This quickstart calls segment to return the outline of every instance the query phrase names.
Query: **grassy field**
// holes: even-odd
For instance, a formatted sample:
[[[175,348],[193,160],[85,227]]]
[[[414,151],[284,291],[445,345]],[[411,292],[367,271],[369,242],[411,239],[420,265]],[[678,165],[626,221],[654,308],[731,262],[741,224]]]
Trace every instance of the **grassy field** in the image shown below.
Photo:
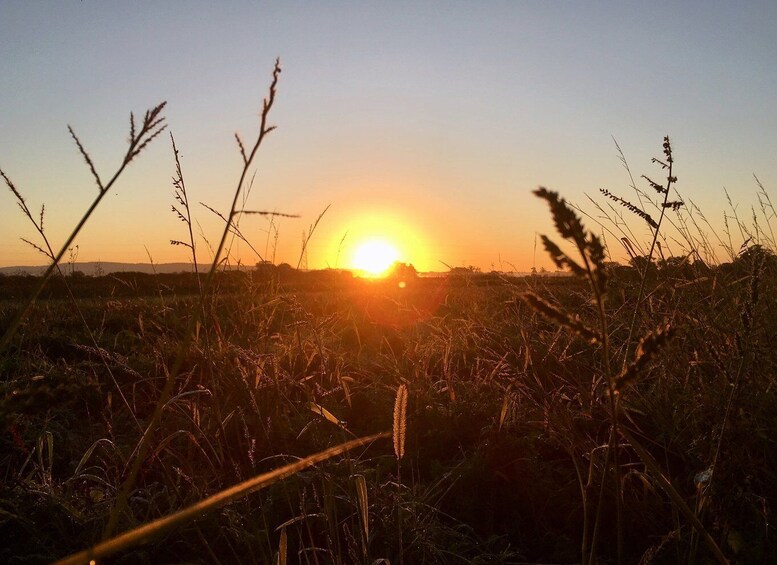
[[[594,522],[599,523],[594,560],[615,561],[618,532],[612,464],[604,461],[612,421],[597,378],[603,374],[601,348],[539,314],[519,298],[528,290],[554,301],[593,326],[596,316],[585,282],[575,278],[496,279],[491,277],[410,280],[401,290],[394,280],[376,282],[334,276],[328,284],[313,275],[284,283],[273,276],[224,273],[191,345],[121,518],[121,531],[154,520],[253,476],[353,438],[392,430],[396,390],[407,386],[406,447],[399,466],[390,442],[384,439],[297,474],[119,554],[115,562],[223,561],[272,562],[283,543],[290,562],[323,563],[392,561],[449,563],[580,562],[584,527],[590,541]],[[76,298],[85,319],[77,317],[69,300],[55,297],[34,307],[3,360],[2,512],[3,562],[50,561],[98,542],[145,424],[152,414],[198,298],[190,276],[123,276],[70,280]],[[643,334],[669,321],[678,331],[622,394],[621,423],[644,446],[726,555],[747,562],[767,562],[777,547],[768,525],[777,487],[774,426],[777,421],[775,390],[775,263],[772,258],[753,279],[752,255],[724,268],[695,274],[692,267],[654,273],[637,324]],[[711,553],[628,442],[621,437],[617,442],[624,562],[706,561]],[[619,357],[640,278],[631,269],[621,269],[612,278],[605,307],[611,322],[610,349]],[[22,301],[15,298],[0,305],[4,329]],[[35,280],[3,277],[0,288],[21,288]]]
[[[32,244],[52,265],[42,277],[0,276],[0,561],[12,563],[165,562],[264,563],[770,563],[777,553],[770,506],[777,498],[777,357],[773,341],[777,331],[777,260],[770,221],[776,216],[764,188],[759,194],[763,219],[747,225],[734,215],[744,243],[736,250],[728,237],[729,262],[710,261],[715,239],[699,229],[700,215],[675,198],[671,143],[665,137],[662,157],[652,161],[665,180],[645,179],[651,198],[635,187],[642,207],[605,190],[591,227],[557,193],[541,188],[534,193],[547,202],[558,233],[541,239],[554,264],[572,276],[512,278],[454,268],[448,277],[422,279],[401,264],[386,279],[366,280],[338,271],[302,272],[284,264],[240,272],[222,269],[231,239],[239,238],[240,201],[257,152],[266,135],[280,69],[277,63],[253,145],[237,138],[243,165],[225,225],[209,269],[188,274],[79,276],[61,264],[80,231],[126,167],[164,130],[163,103],[131,122],[127,153],[111,177],[99,174],[74,131],[70,132],[98,187],[98,195],[58,252],[49,242],[41,214],[34,214],[5,171],[1,176],[40,237]],[[174,212],[188,229],[188,237],[171,241],[198,263],[184,176],[175,144]],[[632,267],[613,264],[600,238],[604,231],[625,244]],[[648,225],[653,240],[639,243],[619,212]]]

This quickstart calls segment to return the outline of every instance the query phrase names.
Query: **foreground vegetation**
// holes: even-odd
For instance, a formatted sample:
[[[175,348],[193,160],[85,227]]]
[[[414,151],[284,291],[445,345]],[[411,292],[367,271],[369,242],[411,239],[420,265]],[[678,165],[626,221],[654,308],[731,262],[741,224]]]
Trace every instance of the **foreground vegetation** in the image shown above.
[[[118,562],[491,563],[546,562],[768,562],[777,549],[769,524],[777,489],[775,318],[777,271],[768,207],[763,207],[766,225],[750,229],[736,219],[745,241],[722,266],[710,260],[709,238],[688,228],[694,215],[681,215],[668,137],[659,164],[666,181],[645,180],[659,196],[653,212],[604,190],[605,196],[649,226],[651,240],[641,244],[616,214],[599,227],[620,237],[632,257],[631,268],[609,264],[602,241],[558,194],[542,188],[535,193],[547,202],[563,245],[542,237],[552,260],[575,276],[510,278],[456,271],[444,279],[421,279],[405,266],[381,281],[360,280],[341,272],[304,273],[266,264],[251,273],[222,271],[230,237],[240,237],[238,201],[254,156],[271,127],[267,123],[280,70],[277,64],[254,146],[238,142],[244,165],[209,271],[178,275],[65,276],[58,265],[85,222],[123,170],[163,129],[162,104],[147,112],[141,125],[132,120],[127,156],[110,181],[104,183],[76,135],[70,130],[98,185],[98,197],[62,248],[55,253],[39,221],[5,172],[2,176],[42,240],[32,244],[52,261],[44,277],[0,277],[0,365],[2,434],[0,438],[0,558],[5,562],[89,561],[93,556]],[[174,211],[188,228],[189,239],[172,241],[198,261],[182,168],[173,142],[176,166]],[[669,213],[676,214],[678,236],[665,236]],[[680,236],[683,253],[669,253]]]
[[[552,297],[589,320],[594,316],[583,285],[575,279],[526,278],[494,286],[421,279],[401,290],[390,282],[355,281],[322,291],[315,285],[291,291],[248,276],[233,275],[242,290],[217,295],[195,340],[122,519],[122,530],[159,517],[255,475],[351,438],[391,430],[396,387],[408,386],[407,435],[401,484],[390,444],[385,442],[306,471],[167,534],[124,556],[125,562],[210,559],[270,562],[283,532],[292,561],[317,563],[399,559],[399,527],[406,562],[498,562],[579,560],[584,513],[603,501],[597,556],[614,558],[616,532],[612,485],[602,479],[609,415],[592,394],[591,380],[602,371],[597,349],[573,332],[548,322],[517,298],[527,289]],[[37,305],[1,366],[4,383],[2,485],[4,561],[50,560],[96,543],[137,442],[142,422],[149,418],[196,301],[196,294],[169,296],[160,291],[119,300],[110,297],[79,301],[101,350],[96,349],[66,298]],[[777,331],[774,315],[775,263],[771,261],[755,282],[746,257],[725,273],[656,273],[656,290],[639,326],[647,329],[669,320],[680,330],[624,397],[624,425],[637,434],[728,555],[755,563],[776,549],[768,524],[777,483],[773,428],[777,418],[774,384],[776,358],[770,339]],[[709,554],[628,445],[621,444],[625,562],[654,551],[659,563]],[[613,282],[607,309],[616,321],[636,296],[635,278],[626,270]],[[612,343],[625,340],[626,319],[612,328]],[[2,319],[8,321],[19,305],[16,300],[2,304]],[[107,290],[126,286],[107,277],[99,282]],[[363,503],[357,492],[362,479],[367,489]]]

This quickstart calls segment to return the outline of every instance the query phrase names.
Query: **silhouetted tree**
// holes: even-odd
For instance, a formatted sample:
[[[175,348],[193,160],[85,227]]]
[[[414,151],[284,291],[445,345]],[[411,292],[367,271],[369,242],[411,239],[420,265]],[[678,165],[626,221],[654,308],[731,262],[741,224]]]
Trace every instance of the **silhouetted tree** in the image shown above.
[[[629,259],[629,264],[640,273],[640,274],[644,272],[648,262],[648,258],[645,256],[636,256]]]
[[[413,265],[404,263],[397,261],[389,269],[387,277],[394,279],[401,279],[405,281],[416,279],[418,275],[417,271]]]

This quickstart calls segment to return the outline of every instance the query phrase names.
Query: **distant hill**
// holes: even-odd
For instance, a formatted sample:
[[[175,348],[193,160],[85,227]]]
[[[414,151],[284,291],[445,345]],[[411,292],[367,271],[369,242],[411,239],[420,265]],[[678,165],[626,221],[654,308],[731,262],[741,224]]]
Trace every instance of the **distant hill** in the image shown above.
[[[77,262],[73,264],[61,264],[62,271],[70,274],[71,270],[82,272],[86,275],[93,276],[99,274],[105,274],[121,272],[162,273],[192,272],[194,266],[190,263],[165,263],[152,265],[148,263],[95,262]],[[0,273],[7,275],[25,274],[34,275],[42,275],[47,266],[18,266],[0,267]],[[199,265],[201,272],[209,269],[211,265]],[[248,270],[252,270],[254,266],[248,266]]]
[[[168,274],[177,273],[188,273],[193,271],[193,264],[184,262],[155,264],[143,263],[99,262],[77,262],[71,265],[67,263],[61,264],[61,268],[64,273],[69,274],[73,271],[79,271],[88,276],[127,272],[137,272],[149,274],[160,273]],[[24,274],[36,276],[42,275],[48,265],[36,266],[14,266],[0,267],[0,274],[7,275],[17,275]],[[417,273],[420,277],[427,278],[446,277],[452,273],[446,271],[440,272],[430,271]],[[502,272],[501,276],[516,277],[529,276],[529,272]],[[543,276],[562,276],[568,273],[551,272],[537,273]],[[241,265],[240,270],[252,271],[256,269],[255,265]],[[199,264],[200,273],[210,270],[210,264]],[[238,268],[233,266],[227,268],[236,270]],[[466,269],[461,269],[461,273],[467,273]],[[460,272],[454,268],[455,273]]]

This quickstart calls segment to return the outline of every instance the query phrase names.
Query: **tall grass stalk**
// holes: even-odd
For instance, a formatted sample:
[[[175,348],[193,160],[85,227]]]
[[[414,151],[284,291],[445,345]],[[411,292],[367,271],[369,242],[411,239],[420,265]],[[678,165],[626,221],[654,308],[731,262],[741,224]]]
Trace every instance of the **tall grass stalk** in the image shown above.
[[[581,260],[582,264],[578,263],[564,252],[545,235],[541,236],[544,246],[558,268],[568,267],[576,275],[583,276],[587,279],[595,301],[599,326],[598,331],[586,328],[579,320],[577,332],[588,336],[589,341],[600,341],[604,368],[604,380],[607,385],[611,424],[611,428],[604,466],[605,472],[611,456],[613,460],[615,473],[614,482],[616,496],[617,544],[618,563],[622,562],[623,550],[623,537],[620,469],[616,444],[618,433],[618,401],[610,365],[609,336],[607,317],[604,304],[607,278],[604,265],[605,253],[600,240],[594,233],[587,234],[580,220],[564,199],[554,192],[541,187],[535,191],[535,195],[547,201],[557,230],[561,236],[574,244]],[[602,496],[600,496],[590,547],[591,557],[581,556],[584,563],[592,560],[595,552],[601,513]],[[540,308],[532,295],[528,295],[524,298],[533,308],[547,316],[553,317],[547,311]],[[604,480],[600,490],[603,494]],[[594,379],[594,387],[599,379]]]
[[[116,529],[120,517],[126,505],[141,466],[149,450],[154,433],[161,419],[162,412],[170,396],[193,339],[194,331],[200,321],[204,300],[212,288],[214,277],[221,260],[221,255],[230,232],[231,222],[237,212],[237,205],[246,177],[258,150],[267,135],[276,128],[268,125],[268,117],[275,100],[278,82],[281,71],[280,60],[276,59],[268,96],[263,102],[263,107],[260,117],[259,133],[250,153],[246,153],[244,145],[239,141],[240,152],[244,163],[232,200],[228,220],[216,249],[205,283],[199,306],[192,312],[183,339],[172,367],[167,376],[164,386],[156,403],[154,411],[135,451],[133,460],[127,476],[120,490],[103,534],[103,539],[109,539]]]
[[[663,195],[658,220],[654,222],[648,221],[653,229],[653,235],[642,273],[637,297],[631,319],[628,336],[625,345],[625,351],[621,369],[625,369],[629,359],[629,351],[634,335],[636,320],[641,308],[648,273],[652,264],[652,260],[656,247],[664,218],[668,209],[673,208],[673,204],[669,200],[671,189],[678,179],[673,174],[673,167],[674,163],[669,136],[665,136],[663,142],[664,159],[652,158],[653,162],[658,164],[667,172],[665,184],[660,184],[643,175],[643,177],[659,195]],[[643,208],[639,208],[633,212],[643,215],[647,215]]]
[[[175,175],[173,178],[174,196],[181,208],[172,204],[172,210],[183,223],[187,226],[188,238],[188,242],[177,240],[170,240],[171,245],[177,245],[189,248],[192,257],[193,267],[197,282],[198,294],[202,297],[203,291],[196,250],[196,243],[193,231],[191,211],[180,159],[180,153],[176,145],[174,137],[171,131],[170,136],[175,162]]]
[[[134,115],[130,113],[130,130],[128,148],[119,167],[107,182],[103,182],[94,165],[90,156],[70,125],[68,128],[69,132],[91,172],[98,187],[98,193],[95,199],[74,228],[59,251],[54,255],[51,263],[42,276],[31,295],[12,321],[0,340],[0,352],[4,351],[9,345],[15,333],[51,277],[54,273],[65,254],[71,247],[81,230],[104,198],[109,192],[126,168],[148,145],[151,141],[166,129],[165,118],[161,114],[167,102],[163,102],[153,108],[146,111],[139,131],[137,130]],[[4,179],[16,196],[21,197],[13,187],[5,173],[0,170]]]
[[[34,226],[40,237],[45,248],[23,238],[21,239],[44,255],[50,261],[62,280],[71,303],[81,322],[92,344],[93,349],[100,359],[119,395],[138,429],[142,431],[142,427],[117,381],[109,364],[104,349],[100,347],[88,323],[67,279],[58,261],[48,236],[45,231],[44,222],[45,205],[41,207],[39,218],[36,220],[29,209],[24,198],[13,183],[1,169],[0,174],[15,197],[19,206],[24,214]]]
[[[589,531],[590,510],[587,492],[591,482],[593,463],[592,451],[588,484],[584,483],[579,465],[572,454],[580,488],[583,505],[583,538],[581,546],[581,560],[583,564],[596,562],[597,541],[600,529],[605,479],[611,458],[614,466],[614,485],[617,525],[617,561],[622,564],[624,555],[623,544],[622,484],[617,440],[621,436],[625,438],[682,514],[686,516],[718,560],[722,563],[727,563],[725,556],[696,516],[688,507],[679,493],[661,471],[660,467],[644,447],[619,422],[621,394],[628,385],[636,379],[672,335],[673,331],[669,325],[647,334],[639,343],[632,361],[627,360],[617,377],[611,372],[607,315],[604,305],[607,279],[604,262],[605,256],[603,245],[594,233],[587,234],[579,218],[568,204],[556,193],[541,187],[534,193],[548,202],[557,231],[565,239],[573,243],[578,252],[581,263],[570,257],[546,236],[542,236],[543,244],[557,267],[570,269],[573,274],[586,278],[593,294],[599,326],[598,331],[586,327],[582,321],[530,293],[524,294],[524,300],[536,311],[587,338],[589,342],[600,344],[604,375],[594,380],[592,399],[597,399],[596,390],[599,382],[604,379],[611,426],[604,458],[603,472],[596,512],[591,533],[590,542],[586,539]],[[665,187],[647,179],[654,188],[665,195],[661,219],[667,208],[677,209],[681,203],[667,201],[667,196],[673,183],[671,146],[668,137],[663,140],[666,163],[653,159],[668,169],[667,182]],[[607,191],[602,191],[605,195],[625,206],[647,221],[655,229],[649,258],[656,246],[660,222],[653,221],[648,214]],[[649,261],[641,277],[639,299],[641,299]],[[751,293],[757,295],[757,289]]]
[[[405,442],[407,426],[407,414],[408,392],[406,384],[400,384],[396,394],[393,415],[393,442],[394,450],[397,462],[397,519],[398,547],[399,563],[402,564],[404,551],[403,542],[403,536],[402,532],[403,528],[401,494],[402,490],[401,463],[405,453]]]
[[[309,227],[307,231],[303,231],[302,238],[302,242],[300,255],[297,266],[298,270],[303,263],[303,258],[305,263],[305,268],[307,268],[307,255],[309,243],[318,225],[331,206],[329,203],[316,219]]]
[[[219,492],[181,510],[105,540],[91,548],[68,556],[56,562],[57,565],[81,565],[113,555],[119,552],[148,542],[180,526],[191,522],[215,510],[294,475],[312,466],[352,450],[372,443],[377,440],[392,437],[388,431],[343,443],[274,470],[257,476]]]

